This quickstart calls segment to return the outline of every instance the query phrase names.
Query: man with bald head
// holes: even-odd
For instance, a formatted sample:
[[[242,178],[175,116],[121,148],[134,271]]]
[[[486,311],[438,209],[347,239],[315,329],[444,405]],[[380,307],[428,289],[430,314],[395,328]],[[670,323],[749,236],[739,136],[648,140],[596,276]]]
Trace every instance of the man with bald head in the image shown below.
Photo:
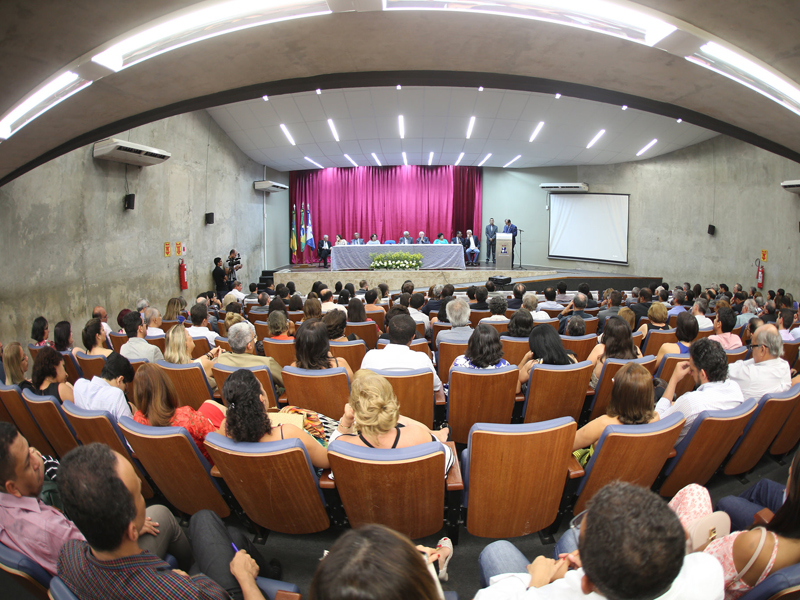
[[[107,337],[113,332],[107,322],[108,320],[108,314],[106,310],[102,306],[98,305],[93,308],[92,314],[92,318],[96,318],[100,319],[103,332],[106,337]]]
[[[739,384],[745,398],[751,398],[760,399],[763,395],[771,393],[778,393],[786,391],[791,387],[791,373],[789,363],[780,357],[783,353],[783,341],[777,327],[771,324],[765,324],[758,328],[754,333],[751,346],[752,358],[744,361],[736,361],[729,366],[728,377]]]

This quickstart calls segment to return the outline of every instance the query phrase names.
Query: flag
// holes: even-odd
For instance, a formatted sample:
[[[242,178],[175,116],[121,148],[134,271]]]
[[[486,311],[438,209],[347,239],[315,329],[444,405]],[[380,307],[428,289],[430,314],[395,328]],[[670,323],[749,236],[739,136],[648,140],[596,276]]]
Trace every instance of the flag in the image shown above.
[[[301,207],[300,233],[300,248],[301,254],[305,250],[306,242],[305,214],[305,206],[304,203]]]
[[[315,244],[312,227],[310,211],[310,204],[307,214],[306,242],[307,246],[314,250],[315,250]]]
[[[295,261],[295,255],[297,250],[296,233],[296,206],[293,206],[292,213],[292,224],[290,238],[291,262],[294,263]]]

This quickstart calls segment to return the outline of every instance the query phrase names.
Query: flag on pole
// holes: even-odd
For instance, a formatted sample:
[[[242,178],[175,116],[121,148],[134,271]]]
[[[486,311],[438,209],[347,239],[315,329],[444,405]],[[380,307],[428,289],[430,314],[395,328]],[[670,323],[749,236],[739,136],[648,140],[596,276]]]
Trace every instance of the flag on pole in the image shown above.
[[[315,250],[315,244],[312,227],[310,204],[309,206],[307,216],[306,241],[307,246],[314,250]]]
[[[295,263],[295,255],[297,250],[296,231],[296,206],[293,206],[292,213],[292,225],[290,237],[291,263]]]
[[[305,207],[304,202],[301,206],[300,234],[300,250],[301,254],[305,249],[306,243],[305,213]]]

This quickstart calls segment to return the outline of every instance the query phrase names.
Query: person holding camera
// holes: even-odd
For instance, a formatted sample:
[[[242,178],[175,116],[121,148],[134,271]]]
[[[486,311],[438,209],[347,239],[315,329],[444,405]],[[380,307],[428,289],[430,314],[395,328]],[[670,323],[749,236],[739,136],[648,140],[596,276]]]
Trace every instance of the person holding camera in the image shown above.
[[[234,283],[237,279],[236,272],[242,268],[241,259],[240,254],[237,254],[235,249],[231,249],[227,263],[226,273],[228,276],[228,291],[232,290],[234,287]]]

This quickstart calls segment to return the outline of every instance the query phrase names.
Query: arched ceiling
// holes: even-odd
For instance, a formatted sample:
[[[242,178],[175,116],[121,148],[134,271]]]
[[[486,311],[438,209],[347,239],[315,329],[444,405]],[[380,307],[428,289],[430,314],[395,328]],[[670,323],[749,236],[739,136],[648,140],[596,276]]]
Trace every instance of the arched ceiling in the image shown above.
[[[136,125],[178,113],[257,97],[324,87],[339,88],[394,84],[402,76],[406,85],[491,86],[562,94],[622,104],[677,118],[740,138],[800,162],[800,116],[729,79],[661,50],[592,32],[549,23],[491,15],[418,11],[341,12],[252,28],[183,47],[103,78],[40,116],[0,145],[0,184],[72,148]],[[79,57],[127,31],[173,11],[196,3],[186,0],[171,1],[35,2],[13,0],[0,3],[0,115],[11,109],[30,90]],[[800,43],[797,37],[800,11],[792,0],[766,0],[757,4],[746,0],[641,0],[637,3],[672,16],[743,49],[795,81],[800,81]],[[329,0],[335,11],[370,4],[370,0]]]

